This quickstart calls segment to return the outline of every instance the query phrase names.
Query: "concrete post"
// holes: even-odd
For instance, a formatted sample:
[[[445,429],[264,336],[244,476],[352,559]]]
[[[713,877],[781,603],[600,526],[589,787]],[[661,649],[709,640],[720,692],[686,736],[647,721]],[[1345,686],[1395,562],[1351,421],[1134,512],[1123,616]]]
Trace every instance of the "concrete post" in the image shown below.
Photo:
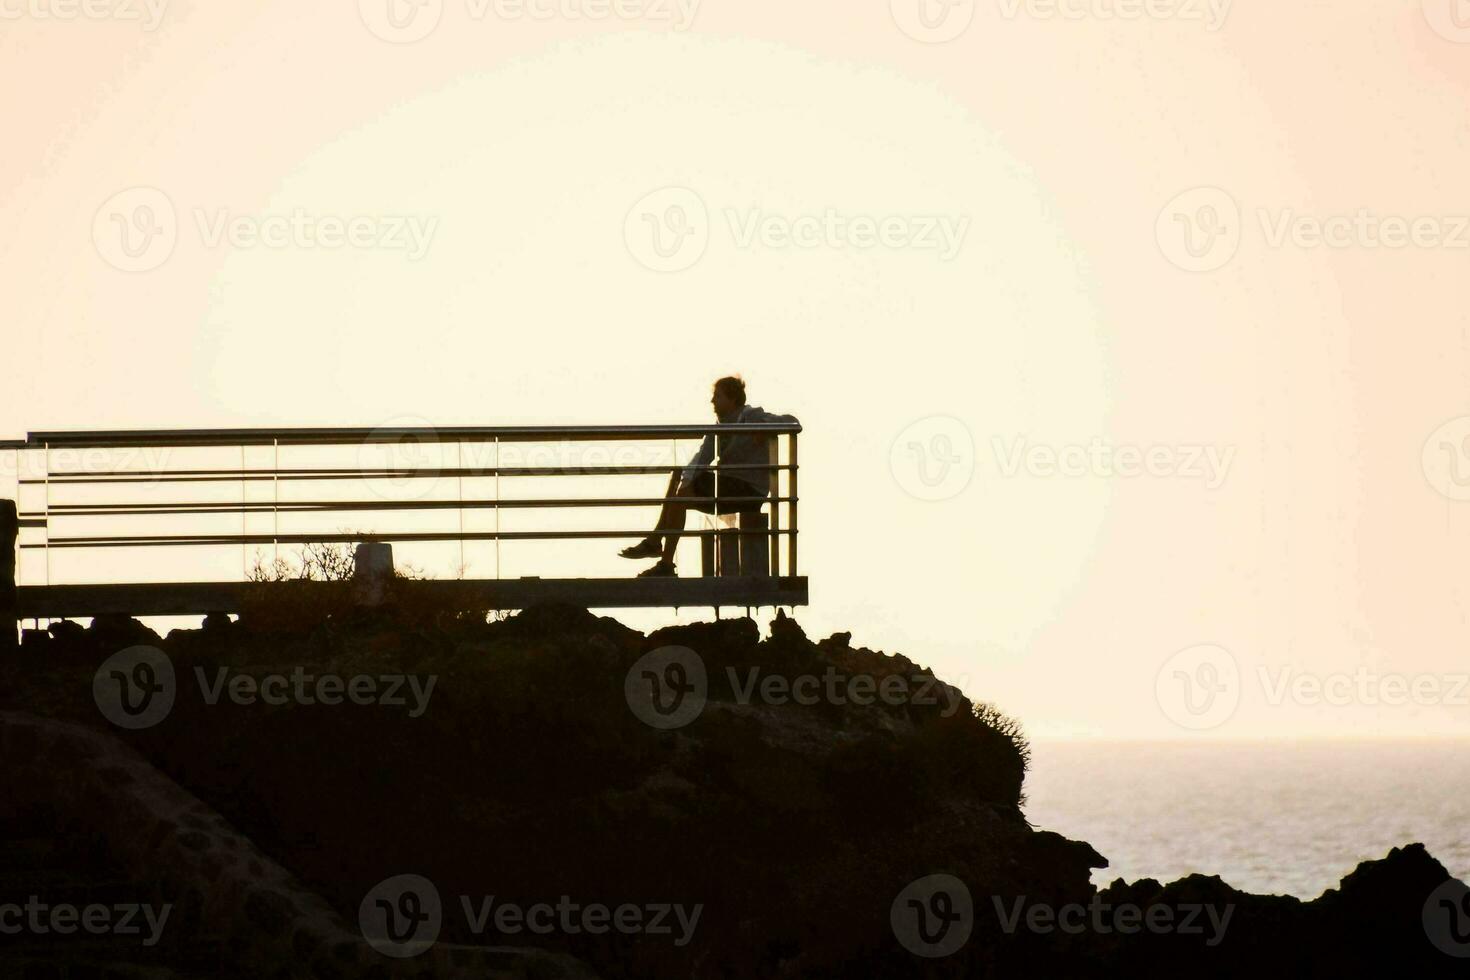
[[[770,528],[768,516],[763,513],[740,513],[740,574],[744,576],[765,577],[771,575],[770,562]]]
[[[389,584],[393,576],[394,564],[391,544],[379,542],[362,542],[356,546],[354,562],[354,601],[361,606],[377,606],[382,604]]]

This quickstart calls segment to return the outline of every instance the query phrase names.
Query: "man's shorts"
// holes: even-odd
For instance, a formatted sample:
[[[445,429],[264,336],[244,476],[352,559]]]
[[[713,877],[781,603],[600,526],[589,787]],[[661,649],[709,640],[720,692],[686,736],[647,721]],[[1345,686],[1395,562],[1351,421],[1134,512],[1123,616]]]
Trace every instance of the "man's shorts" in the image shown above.
[[[716,501],[698,501],[689,505],[692,509],[708,514],[753,513],[760,511],[765,501],[765,494],[744,480],[725,475],[718,479],[718,494],[716,494],[715,472],[705,471],[695,477],[690,486],[695,497],[717,497]],[[760,498],[753,501],[743,501],[729,498],[752,498]]]

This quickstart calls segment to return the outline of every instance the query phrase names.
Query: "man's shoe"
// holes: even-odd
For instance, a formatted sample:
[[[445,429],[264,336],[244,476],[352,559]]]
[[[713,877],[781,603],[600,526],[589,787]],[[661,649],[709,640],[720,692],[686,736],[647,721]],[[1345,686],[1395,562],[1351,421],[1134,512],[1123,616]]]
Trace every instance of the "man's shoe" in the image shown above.
[[[659,557],[662,552],[662,543],[657,536],[646,538],[637,544],[623,549],[619,552],[621,557],[629,559],[642,559]]]
[[[661,560],[653,566],[639,573],[638,577],[677,577],[676,567],[672,561],[665,560]]]

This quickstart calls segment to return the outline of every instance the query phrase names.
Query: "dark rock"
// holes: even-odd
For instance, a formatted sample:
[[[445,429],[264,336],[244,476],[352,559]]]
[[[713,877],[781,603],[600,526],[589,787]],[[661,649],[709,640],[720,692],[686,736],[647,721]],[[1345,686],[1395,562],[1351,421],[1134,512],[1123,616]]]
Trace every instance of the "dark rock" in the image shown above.
[[[638,636],[637,632],[610,618],[594,616],[584,608],[563,604],[550,603],[530,607],[501,622],[489,625],[486,629],[486,635],[496,639],[511,638],[524,642],[531,642],[568,636],[581,637],[601,635],[620,642],[631,636]]]
[[[245,902],[245,914],[252,923],[270,935],[277,936],[284,936],[297,914],[297,910],[289,900],[276,892],[261,888],[256,888],[249,893]]]
[[[207,834],[197,831],[191,830],[179,834],[176,838],[180,845],[190,850],[197,851],[208,850],[211,846],[212,840]]]
[[[1179,934],[1142,933],[1132,936],[1090,936],[1084,946],[1091,961],[1106,964],[1111,975],[1235,977],[1266,976],[1321,977],[1465,977],[1465,963],[1435,948],[1423,921],[1426,900],[1450,876],[1419,844],[1393,849],[1385,859],[1362,863],[1335,888],[1309,903],[1290,896],[1248,894],[1238,891],[1217,877],[1197,874],[1163,885],[1149,878],[1129,884],[1119,879],[1098,893],[1098,899],[1115,907],[1126,903],[1146,909],[1161,905],[1176,913],[1193,908],[1213,909],[1218,917],[1230,916],[1215,943]]]
[[[86,630],[78,623],[68,620],[62,620],[50,624],[48,630],[51,636],[60,643],[67,645],[77,645],[86,638]]]
[[[197,699],[181,699],[165,723],[136,735],[137,745],[352,920],[364,894],[385,878],[411,868],[435,881],[444,896],[492,893],[521,901],[663,901],[705,905],[696,941],[687,948],[628,934],[547,938],[613,977],[683,978],[994,977],[1252,977],[1465,976],[1465,962],[1444,954],[1426,934],[1425,910],[1448,873],[1418,844],[1363,864],[1315,901],[1244,894],[1214,875],[1092,886],[1091,871],[1108,863],[1091,845],[1027,825],[1021,807],[1027,748],[1014,723],[997,713],[847,701],[820,696],[814,704],[737,695],[726,677],[854,677],[933,676],[909,659],[855,647],[848,632],[813,643],[794,619],[778,612],[766,641],[751,618],[666,627],[647,636],[578,608],[542,605],[503,622],[473,626],[382,617],[369,624],[337,623],[330,667],[343,673],[429,673],[441,679],[425,717],[409,721],[402,711],[288,706],[275,710],[209,710]],[[1230,917],[1219,935],[1007,930],[998,922],[995,902],[1021,899],[1053,906],[1210,907]],[[960,878],[972,892],[975,931],[966,946],[941,960],[926,960],[899,946],[890,917],[895,898],[910,884],[940,872]],[[683,728],[659,731],[631,711],[624,682],[640,655],[669,644],[690,647],[703,659],[710,683],[700,714]],[[270,890],[260,860],[232,850],[229,867],[262,883],[247,899],[246,918],[312,963],[314,972],[359,976],[355,946],[296,932],[308,903]],[[206,620],[204,631],[172,635],[166,646],[181,672],[222,655],[239,668],[313,662],[315,632],[234,633],[228,643],[198,642],[201,633],[228,628]],[[117,834],[197,846],[214,819],[195,809],[163,821],[111,814]],[[118,646],[155,639],[133,620],[118,616],[87,631]],[[212,848],[189,855],[213,879],[227,860]],[[446,918],[444,944],[483,942]],[[82,715],[95,717],[90,690],[67,679]],[[30,755],[6,733],[7,753]]]
[[[140,645],[158,646],[163,642],[161,637],[138,620],[121,614],[104,614],[94,618],[86,633],[95,645],[107,650],[120,650],[131,646]]]
[[[770,636],[773,643],[787,644],[792,643],[805,643],[807,638],[805,633],[795,619],[787,616],[784,610],[778,610],[775,618],[770,623]]]
[[[291,943],[293,952],[300,961],[309,961],[326,943],[326,938],[317,930],[307,927],[298,927],[292,936]]]
[[[838,632],[823,640],[819,641],[818,647],[826,652],[846,651],[851,649],[851,642],[852,634],[848,632]]]
[[[1086,842],[1071,840],[1051,831],[1035,831],[1035,839],[1043,845],[1056,848],[1065,855],[1066,862],[1094,869],[1108,868],[1110,862]]]
[[[649,635],[642,645],[645,649],[654,649],[664,646],[685,646],[706,657],[753,647],[760,640],[759,627],[752,618],[742,617],[666,627],[655,631]]]

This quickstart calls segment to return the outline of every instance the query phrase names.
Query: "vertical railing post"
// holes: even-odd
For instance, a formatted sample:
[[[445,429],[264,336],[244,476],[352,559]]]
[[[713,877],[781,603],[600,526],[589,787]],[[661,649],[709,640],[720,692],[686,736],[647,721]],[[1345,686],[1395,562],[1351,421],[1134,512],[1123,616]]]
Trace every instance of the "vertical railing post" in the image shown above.
[[[458,510],[459,530],[459,554],[460,560],[458,578],[463,579],[467,569],[465,543],[464,537],[465,531],[465,519],[463,485],[464,475],[463,447],[464,443],[456,440],[457,500],[460,506]]]
[[[498,434],[493,437],[494,453],[494,476],[493,491],[495,503],[494,509],[495,555],[496,579],[501,579],[501,477],[502,461],[501,440]]]
[[[0,636],[0,650],[7,651],[17,649],[19,619],[17,581],[19,519],[25,476],[23,472],[23,443],[14,443],[6,451],[13,452],[15,463],[14,478],[15,500],[0,500],[0,625],[4,631]]]
[[[788,575],[795,576],[799,574],[797,561],[798,549],[798,435],[793,432],[789,437],[788,462],[789,466],[788,483],[790,501],[788,507],[789,531]]]
[[[280,471],[279,438],[275,437],[273,442],[273,567],[279,565],[279,536],[280,532],[279,523],[279,479]]]
[[[779,578],[781,573],[780,542],[781,515],[780,490],[780,434],[768,438],[768,462],[770,466],[768,473],[768,483],[771,499],[770,546],[769,550],[771,566],[769,572],[772,577]]]
[[[0,500],[0,625],[3,629],[3,634],[0,638],[0,648],[10,652],[16,649],[18,621],[16,571],[16,550],[19,526],[17,502],[9,500]]]
[[[246,448],[243,442],[239,447],[240,451],[240,498],[242,579],[250,579],[250,571],[248,555],[248,545],[245,540],[249,530],[248,523],[248,502],[247,479]]]
[[[44,582],[48,587],[50,583],[51,559],[49,548],[50,525],[49,518],[51,461],[49,443],[43,443],[42,459],[43,463],[43,487],[44,491],[43,508],[43,519],[45,530],[45,545],[44,552],[45,574]]]
[[[0,637],[0,649],[11,651],[16,648],[17,628],[19,624],[15,584],[15,544],[21,530],[21,517],[13,500],[0,500],[0,626],[4,626],[4,635]]]

